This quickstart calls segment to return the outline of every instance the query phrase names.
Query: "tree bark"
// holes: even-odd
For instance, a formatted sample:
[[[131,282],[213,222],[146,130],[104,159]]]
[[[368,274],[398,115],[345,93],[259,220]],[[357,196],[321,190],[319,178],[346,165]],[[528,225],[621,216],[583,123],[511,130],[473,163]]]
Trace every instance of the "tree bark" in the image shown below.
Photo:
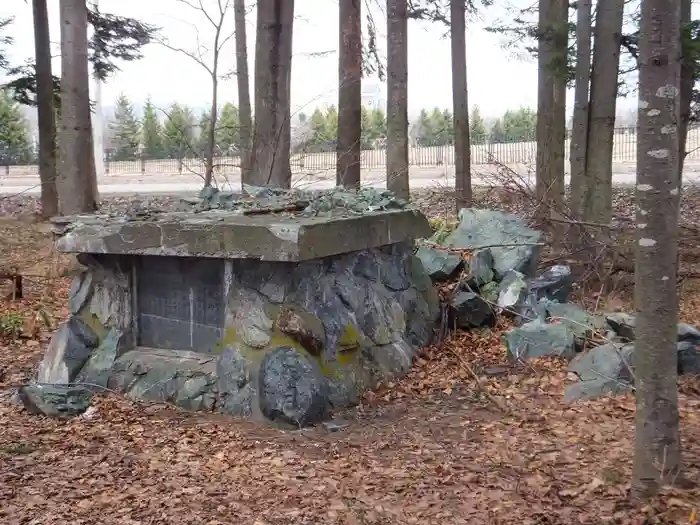
[[[564,174],[565,168],[566,106],[566,74],[568,31],[567,23],[568,3],[562,0],[541,0],[539,12],[538,67],[538,106],[536,130],[537,145],[536,168],[536,188],[539,205],[537,214],[542,219],[562,212],[565,186]]]
[[[408,150],[408,113],[407,109],[408,87],[408,30],[408,9],[407,0],[387,0],[387,38],[388,44],[387,57],[388,91],[387,114],[387,188],[400,198],[409,199],[410,195]]]
[[[339,91],[337,145],[337,164],[336,185],[348,188],[360,188],[361,180],[361,125],[362,103],[361,95],[362,77],[362,61],[361,0],[339,0]]]
[[[213,59],[211,71],[212,91],[211,106],[209,122],[209,126],[207,130],[207,155],[205,161],[205,171],[204,186],[209,188],[212,184],[214,172],[214,158],[216,139],[216,129],[218,118],[218,71],[220,51],[220,44],[221,32],[224,21],[224,15],[225,11],[222,10],[218,25],[216,25],[213,50]]]
[[[690,110],[694,81],[694,58],[689,45],[690,39],[691,9],[691,0],[680,0],[680,28],[682,36],[682,55],[680,85],[680,117],[678,130],[679,136],[679,164],[678,169],[679,191],[682,191],[682,176],[684,163],[687,152],[686,152],[688,128],[690,119]]]
[[[467,75],[465,5],[464,0],[451,0],[450,5],[452,80],[454,124],[455,156],[455,182],[456,204],[457,212],[472,205],[472,196],[470,162],[471,157]]]
[[[41,199],[42,217],[47,218],[58,215],[58,198],[56,178],[56,120],[54,108],[54,90],[51,60],[50,37],[47,6],[47,0],[33,0],[34,39],[35,47],[36,94],[39,140],[39,171],[41,186]]]
[[[291,184],[290,153],[291,139],[290,116],[292,44],[294,13],[294,0],[260,0],[257,4],[257,21],[255,75],[255,115],[253,145],[251,157],[251,162],[255,185],[289,188]]]
[[[624,0],[612,0],[599,3],[594,31],[594,45],[591,78],[587,153],[586,164],[588,178],[585,191],[583,216],[586,221],[608,224],[612,219],[612,173],[614,132],[618,86],[618,75],[624,4]]]
[[[571,194],[569,207],[573,216],[577,218],[581,217],[583,199],[586,183],[586,156],[588,137],[589,105],[589,90],[591,67],[591,35],[592,13],[592,0],[578,0],[577,5],[575,87],[572,132],[570,150],[570,182]]]
[[[87,19],[87,10],[85,0],[60,0],[61,36],[61,106],[60,129],[60,169],[58,175],[59,212],[63,215],[96,212],[98,200],[94,158],[89,89]]]
[[[644,499],[655,494],[661,486],[677,479],[681,469],[678,402],[676,333],[677,317],[676,257],[678,248],[678,229],[679,189],[678,180],[679,152],[678,135],[680,76],[680,3],[663,0],[643,0],[640,30],[640,53],[637,161],[637,249],[635,261],[635,300],[637,312],[635,351],[636,399],[636,434],[632,489],[634,498]]]
[[[240,155],[241,177],[242,183],[248,184],[252,183],[252,179],[250,167],[252,116],[250,97],[250,87],[248,64],[245,7],[245,0],[234,0],[235,34],[236,62],[240,129],[239,128],[240,144],[239,149]]]

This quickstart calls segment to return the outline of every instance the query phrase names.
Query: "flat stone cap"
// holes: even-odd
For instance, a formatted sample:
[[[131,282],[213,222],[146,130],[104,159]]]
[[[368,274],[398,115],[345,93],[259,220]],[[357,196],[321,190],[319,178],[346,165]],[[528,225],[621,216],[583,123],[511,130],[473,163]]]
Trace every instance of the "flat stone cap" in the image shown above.
[[[222,209],[200,211],[164,212],[131,216],[108,214],[96,214],[58,217],[53,220],[57,249],[65,253],[78,253],[196,257],[238,259],[247,258],[271,261],[303,261],[392,244],[411,241],[416,238],[429,237],[432,233],[426,217],[419,210],[408,208],[339,215],[305,217],[296,215],[273,214],[245,215]]]

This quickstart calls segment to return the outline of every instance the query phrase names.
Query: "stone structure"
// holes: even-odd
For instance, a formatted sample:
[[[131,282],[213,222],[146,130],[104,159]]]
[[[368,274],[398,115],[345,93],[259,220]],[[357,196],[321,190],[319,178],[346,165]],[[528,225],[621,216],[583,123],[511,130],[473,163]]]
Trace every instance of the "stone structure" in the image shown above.
[[[413,250],[413,238],[431,234],[427,221],[421,213],[404,206],[362,212],[337,204],[322,212],[307,203],[287,199],[280,204],[278,196],[273,204],[262,199],[235,201],[233,206],[198,206],[179,212],[142,212],[121,216],[97,215],[69,217],[55,221],[59,251],[76,253],[85,270],[75,278],[70,291],[70,318],[57,330],[38,372],[38,382],[56,384],[81,383],[116,390],[141,399],[174,403],[186,409],[202,409],[301,426],[323,419],[330,408],[356,404],[361,393],[381,381],[407,373],[418,348],[430,341],[439,309],[436,293]]]

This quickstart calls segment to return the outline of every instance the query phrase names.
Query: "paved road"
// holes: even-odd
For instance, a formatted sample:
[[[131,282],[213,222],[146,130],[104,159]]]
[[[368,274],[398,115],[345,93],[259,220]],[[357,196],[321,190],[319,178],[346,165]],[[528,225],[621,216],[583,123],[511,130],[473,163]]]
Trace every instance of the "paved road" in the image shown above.
[[[202,179],[194,175],[173,175],[169,176],[151,175],[143,176],[136,175],[102,176],[99,182],[100,194],[182,194],[198,192],[202,185]],[[454,187],[453,168],[435,167],[437,168],[411,168],[411,188]],[[0,178],[0,195],[36,194],[40,191],[38,177]],[[293,186],[306,189],[325,189],[335,186],[334,174],[329,174],[293,177]],[[474,185],[499,185],[498,178],[493,168],[474,167],[472,181]],[[383,170],[367,170],[363,172],[364,185],[381,188],[385,187],[385,175]],[[634,185],[636,176],[633,170],[623,166],[614,173],[612,182],[616,185]],[[684,174],[685,183],[700,183],[700,169],[693,167]],[[241,180],[230,179],[222,184],[223,189],[238,189]],[[520,176],[530,184],[534,184],[534,176],[528,176],[525,170],[521,170]]]

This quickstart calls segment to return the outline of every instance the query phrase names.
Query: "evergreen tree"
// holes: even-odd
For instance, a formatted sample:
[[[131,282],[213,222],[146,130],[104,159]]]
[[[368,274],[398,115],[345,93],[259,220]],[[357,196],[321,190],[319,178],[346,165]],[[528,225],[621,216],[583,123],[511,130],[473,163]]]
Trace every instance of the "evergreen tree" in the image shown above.
[[[163,137],[164,151],[169,158],[182,158],[193,154],[194,142],[194,118],[192,112],[188,107],[173,103],[169,109],[163,131]]]
[[[431,138],[431,123],[429,115],[425,109],[421,109],[417,122],[418,130],[419,144],[422,146],[428,145],[428,143]]]
[[[225,103],[221,110],[218,120],[216,138],[217,144],[224,155],[234,153],[238,151],[240,147],[240,122],[238,108],[231,103]]]
[[[310,144],[317,145],[321,144],[327,141],[327,124],[326,115],[317,107],[312,114],[310,120],[312,135],[309,141]]]
[[[492,126],[490,134],[489,142],[499,144],[506,142],[506,138],[502,123],[500,119],[497,119]]]
[[[162,158],[164,154],[162,130],[162,127],[157,115],[156,110],[149,98],[146,102],[143,118],[141,126],[142,131],[141,138],[142,136],[143,152],[146,158],[155,159]]]
[[[485,143],[487,134],[485,124],[483,118],[480,113],[480,108],[476,105],[474,105],[471,110],[470,119],[470,141],[472,145],[480,145]]]
[[[117,99],[116,104],[114,118],[109,127],[112,134],[112,142],[114,152],[113,157],[115,161],[126,160],[131,160],[137,157],[139,152],[140,124],[135,115],[133,106],[129,99],[122,93]]]
[[[502,120],[502,124],[507,142],[535,141],[536,114],[531,108],[521,108],[517,110],[509,110],[504,113]]]
[[[209,111],[203,110],[199,118],[194,146],[197,153],[200,157],[205,158],[208,150],[208,134],[211,120]],[[215,155],[217,155],[216,145],[215,143]]]
[[[4,89],[0,89],[0,165],[24,164],[29,162],[33,156],[33,147],[29,134],[27,122],[23,116],[19,104],[14,101],[10,93]]]
[[[372,110],[371,117],[371,127],[375,139],[385,139],[387,135],[387,125],[386,114],[382,109],[376,108]]]

